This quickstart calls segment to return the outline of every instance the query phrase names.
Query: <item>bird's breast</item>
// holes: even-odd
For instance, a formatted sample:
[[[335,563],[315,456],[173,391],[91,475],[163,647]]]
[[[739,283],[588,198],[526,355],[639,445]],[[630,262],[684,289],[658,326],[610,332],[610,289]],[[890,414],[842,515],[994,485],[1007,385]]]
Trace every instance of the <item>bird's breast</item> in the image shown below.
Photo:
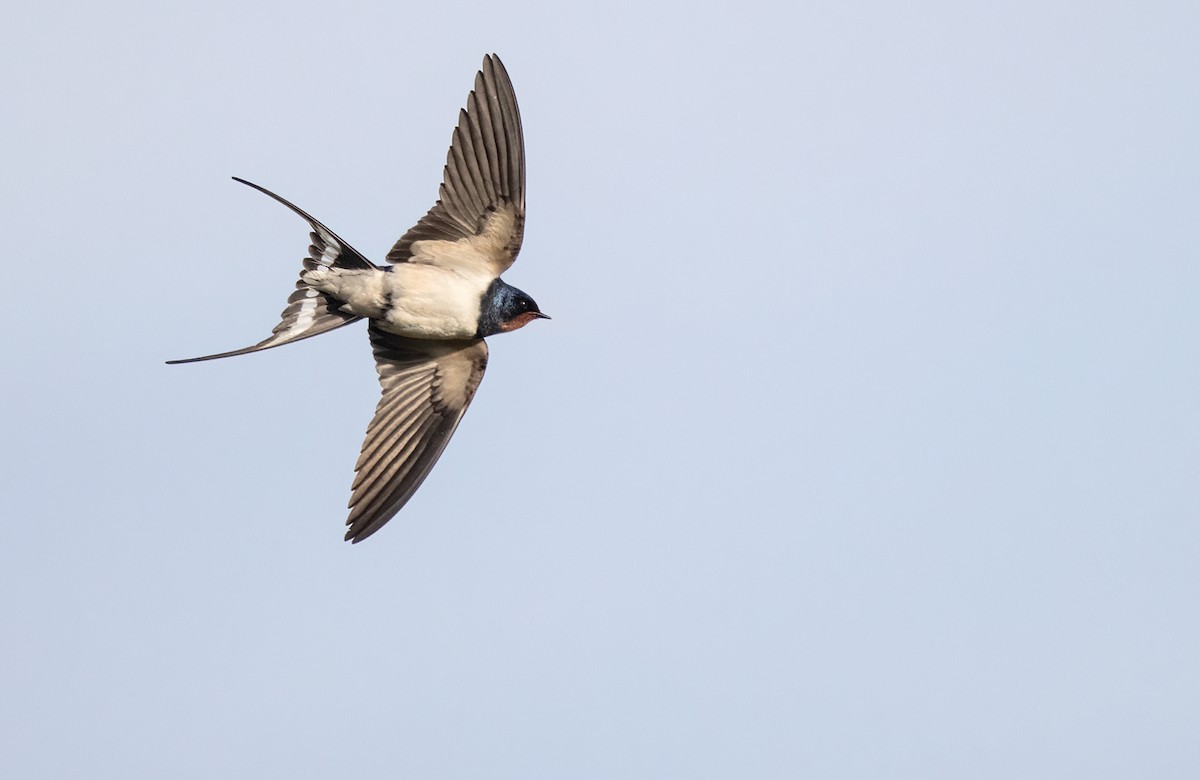
[[[404,263],[394,266],[384,284],[388,304],[380,321],[381,327],[391,332],[414,338],[437,339],[465,339],[474,337],[478,329],[481,301],[491,279],[466,276],[443,268],[415,263]]]

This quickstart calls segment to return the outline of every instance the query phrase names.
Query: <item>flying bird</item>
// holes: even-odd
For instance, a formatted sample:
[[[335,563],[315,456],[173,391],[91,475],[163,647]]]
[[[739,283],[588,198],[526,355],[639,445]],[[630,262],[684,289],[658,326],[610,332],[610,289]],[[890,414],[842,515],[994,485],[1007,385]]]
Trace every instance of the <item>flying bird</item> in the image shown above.
[[[538,317],[548,319],[529,295],[499,279],[514,262],[522,243],[525,207],[525,173],[523,137],[517,102],[509,76],[498,57],[486,55],[453,135],[436,204],[394,244],[383,267],[371,262],[315,218],[278,195],[243,179],[234,178],[282,203],[309,223],[311,244],[296,286],[271,336],[251,347],[168,363],[174,364],[217,359],[264,350],[324,333],[365,318],[383,393],[366,433],[351,490],[346,540],[357,543],[374,534],[407,503],[438,460],[475,394],[488,363],[486,337],[519,329]]]

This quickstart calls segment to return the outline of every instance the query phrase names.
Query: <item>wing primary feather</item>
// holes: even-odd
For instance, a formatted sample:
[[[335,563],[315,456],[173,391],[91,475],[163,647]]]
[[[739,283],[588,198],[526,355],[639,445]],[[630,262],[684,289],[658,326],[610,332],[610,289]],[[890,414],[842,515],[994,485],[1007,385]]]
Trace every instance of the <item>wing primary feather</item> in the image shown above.
[[[482,102],[486,109],[488,136],[488,153],[492,171],[491,176],[497,199],[503,201],[512,201],[509,184],[507,139],[504,128],[503,106],[499,103],[494,86],[489,79],[485,84],[486,99]]]
[[[495,81],[497,98],[501,106],[501,114],[507,119],[504,123],[509,166],[509,175],[507,179],[511,189],[506,195],[514,201],[520,211],[524,211],[524,181],[525,171],[523,157],[524,142],[519,110],[512,84],[505,67],[498,57],[493,55],[486,60],[485,67],[490,66]]]
[[[470,199],[464,206],[469,206],[469,211],[462,214],[466,224],[470,224],[469,215],[481,214],[487,203],[486,192],[481,190],[482,173],[479,168],[469,114],[463,109],[460,113],[460,122],[455,132],[455,142],[453,148],[456,158],[460,163],[460,180],[466,189]]]
[[[412,469],[421,453],[429,444],[429,432],[438,426],[439,420],[431,417],[424,420],[408,436],[394,443],[387,453],[387,459],[378,461],[376,470],[362,484],[355,494],[355,503],[351,505],[351,511],[347,519],[348,523],[362,516],[378,512],[386,501],[395,501],[395,495],[380,498],[380,494],[395,482],[403,486],[403,480]]]
[[[484,198],[484,208],[496,205],[497,199],[497,175],[493,165],[494,157],[494,140],[491,135],[490,120],[487,114],[486,95],[481,95],[479,91],[474,91],[470,94],[468,102],[471,110],[467,112],[467,119],[472,140],[472,144],[479,172],[478,185]],[[482,78],[477,76],[478,88],[482,89]],[[488,148],[491,140],[492,149]]]
[[[357,474],[351,489],[356,489],[359,485],[376,475],[381,469],[392,462],[391,452],[400,441],[409,438],[416,428],[428,421],[431,417],[427,408],[423,409],[418,406],[400,409],[393,414],[386,428],[376,431],[368,444],[364,447],[356,466]]]

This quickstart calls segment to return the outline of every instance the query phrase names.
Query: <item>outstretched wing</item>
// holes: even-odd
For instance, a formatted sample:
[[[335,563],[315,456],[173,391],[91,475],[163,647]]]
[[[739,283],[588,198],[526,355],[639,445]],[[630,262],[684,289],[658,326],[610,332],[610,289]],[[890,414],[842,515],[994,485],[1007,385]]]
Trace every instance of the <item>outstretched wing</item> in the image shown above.
[[[487,273],[495,277],[507,270],[515,259],[523,239],[525,201],[524,143],[516,96],[504,66],[496,55],[487,55],[452,137],[438,200],[434,207],[394,245],[386,260],[393,263],[412,262],[437,265],[476,274]]]
[[[346,539],[356,543],[370,536],[396,514],[413,495],[441,455],[473,397],[486,369],[488,350],[483,339],[452,341],[410,339],[383,331],[371,324],[369,331],[383,393],[372,419],[355,469]]]
[[[234,356],[259,351],[317,335],[349,324],[361,318],[340,311],[341,302],[307,285],[299,279],[281,315],[281,320],[268,338],[250,347],[196,358],[166,361],[170,364],[195,362]],[[256,189],[286,206],[306,220],[311,226],[309,254],[303,261],[304,270],[312,270],[320,266],[362,269],[374,268],[373,264],[321,223],[287,200],[253,183],[234,177],[234,180]]]

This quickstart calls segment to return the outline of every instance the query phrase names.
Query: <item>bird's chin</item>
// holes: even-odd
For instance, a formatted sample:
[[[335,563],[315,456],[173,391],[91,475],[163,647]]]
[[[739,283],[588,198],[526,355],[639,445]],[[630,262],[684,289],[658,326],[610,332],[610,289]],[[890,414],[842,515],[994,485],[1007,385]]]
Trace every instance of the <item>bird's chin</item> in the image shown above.
[[[539,312],[526,312],[516,316],[502,324],[500,327],[500,332],[509,332],[514,331],[523,327],[536,319],[551,319],[547,316]]]

